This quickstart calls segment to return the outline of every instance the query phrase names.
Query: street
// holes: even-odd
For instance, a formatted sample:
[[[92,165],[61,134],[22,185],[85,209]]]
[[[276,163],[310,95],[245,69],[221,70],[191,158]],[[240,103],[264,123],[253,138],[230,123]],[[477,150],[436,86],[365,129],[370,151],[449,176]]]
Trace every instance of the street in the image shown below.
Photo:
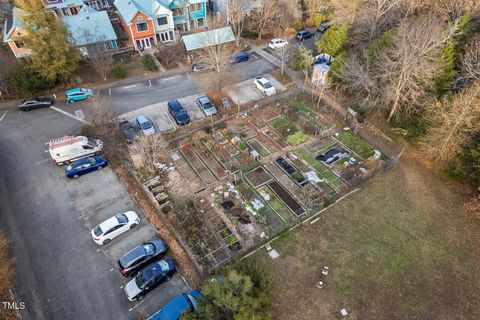
[[[176,295],[189,290],[180,275],[156,289],[139,302],[133,303],[126,299],[123,289],[126,279],[120,276],[115,265],[118,255],[133,246],[154,236],[155,232],[142,215],[143,220],[139,227],[115,240],[104,248],[94,245],[90,235],[90,228],[118,212],[133,209],[135,205],[113,173],[107,168],[76,180],[66,180],[62,167],[53,165],[46,150],[45,142],[67,134],[78,134],[82,124],[75,117],[75,110],[86,110],[88,103],[79,102],[67,105],[58,101],[55,107],[24,112],[12,109],[0,114],[0,202],[0,220],[10,238],[12,253],[16,260],[17,279],[15,289],[16,298],[26,304],[26,309],[20,312],[25,320],[60,319],[135,319],[149,316]],[[120,114],[165,101],[200,94],[201,90],[195,77],[183,75],[169,78],[142,82],[112,89],[102,91]],[[235,75],[237,83],[274,70],[273,64],[252,56],[251,61],[233,66],[227,71]]]

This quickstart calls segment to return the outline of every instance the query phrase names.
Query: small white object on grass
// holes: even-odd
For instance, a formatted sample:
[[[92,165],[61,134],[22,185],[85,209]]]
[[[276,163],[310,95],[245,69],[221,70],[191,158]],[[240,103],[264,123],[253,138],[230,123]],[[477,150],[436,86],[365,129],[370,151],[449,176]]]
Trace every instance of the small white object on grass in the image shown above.
[[[324,266],[322,272],[323,275],[328,275],[329,269],[327,266]]]
[[[265,246],[266,250],[268,251],[272,250],[272,248],[270,244],[268,242]]]
[[[340,310],[340,311],[342,315],[343,317],[344,315],[344,317],[348,315],[348,313],[346,309],[344,308]]]
[[[269,251],[268,252],[269,256],[273,259],[275,259],[279,257],[279,253],[274,249],[273,249]]]

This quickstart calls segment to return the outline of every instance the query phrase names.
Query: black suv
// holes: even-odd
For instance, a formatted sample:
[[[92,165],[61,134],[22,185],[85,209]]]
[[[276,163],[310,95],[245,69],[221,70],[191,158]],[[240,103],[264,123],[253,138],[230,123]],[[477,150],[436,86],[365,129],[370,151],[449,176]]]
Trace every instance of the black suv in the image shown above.
[[[180,104],[178,100],[173,100],[168,102],[168,109],[170,113],[174,119],[178,126],[179,125],[185,125],[189,123],[190,119],[188,114],[181,104]]]
[[[133,275],[144,266],[153,261],[162,258],[166,254],[167,250],[167,246],[163,240],[157,239],[150,240],[152,241],[142,243],[129,251],[119,258],[118,263],[121,274],[125,276],[129,276]]]
[[[296,39],[300,41],[303,41],[310,38],[314,37],[314,34],[307,30],[300,30],[296,35]]]

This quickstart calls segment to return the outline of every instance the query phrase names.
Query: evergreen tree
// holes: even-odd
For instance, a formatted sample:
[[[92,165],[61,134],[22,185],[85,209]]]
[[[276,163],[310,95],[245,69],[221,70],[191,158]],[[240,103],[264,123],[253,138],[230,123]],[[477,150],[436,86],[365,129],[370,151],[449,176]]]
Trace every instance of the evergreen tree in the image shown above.
[[[48,82],[70,81],[74,76],[79,66],[80,55],[77,49],[68,43],[68,36],[67,31],[60,21],[53,13],[45,10],[41,0],[17,0],[16,5],[25,12],[18,18],[23,22],[26,35],[22,37],[26,47],[31,48],[33,53],[30,59],[30,65],[38,74]]]
[[[334,25],[329,28],[324,34],[321,39],[316,42],[315,44],[319,52],[324,52],[330,55],[335,56],[346,50],[346,46],[348,42],[348,26],[344,24],[339,25]]]

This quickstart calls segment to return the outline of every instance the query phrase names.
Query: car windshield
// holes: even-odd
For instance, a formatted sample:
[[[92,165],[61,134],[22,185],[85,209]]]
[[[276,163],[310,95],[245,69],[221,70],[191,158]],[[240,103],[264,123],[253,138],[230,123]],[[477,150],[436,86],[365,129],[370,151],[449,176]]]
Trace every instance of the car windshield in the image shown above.
[[[162,260],[157,263],[159,264],[162,271],[168,271],[170,269],[169,264],[164,260]]]
[[[269,88],[273,87],[272,86],[270,82],[267,82],[263,83],[263,86],[268,89]]]
[[[101,226],[98,226],[94,228],[94,233],[96,236],[100,236],[103,232],[100,227]]]
[[[153,255],[155,251],[155,248],[153,244],[148,243],[148,244],[143,245],[144,251],[145,249],[145,254],[148,255]]]
[[[126,224],[128,221],[128,219],[126,215],[122,214],[118,214],[115,216],[119,224]]]
[[[140,126],[142,130],[147,130],[151,128],[152,126],[152,124],[147,120],[147,121],[142,122],[141,121]]]
[[[135,277],[135,282],[138,288],[143,289],[144,289],[148,282],[144,278],[142,272]]]
[[[98,145],[97,144],[96,140],[91,138],[88,138],[87,140],[89,145],[94,146]]]
[[[203,105],[204,109],[208,109],[212,108],[212,106],[211,102],[204,102]]]
[[[83,93],[86,93],[88,90],[84,88],[82,88],[79,90]]]
[[[93,158],[88,158],[87,161],[88,163],[95,164],[96,162],[95,158],[91,157]]]

